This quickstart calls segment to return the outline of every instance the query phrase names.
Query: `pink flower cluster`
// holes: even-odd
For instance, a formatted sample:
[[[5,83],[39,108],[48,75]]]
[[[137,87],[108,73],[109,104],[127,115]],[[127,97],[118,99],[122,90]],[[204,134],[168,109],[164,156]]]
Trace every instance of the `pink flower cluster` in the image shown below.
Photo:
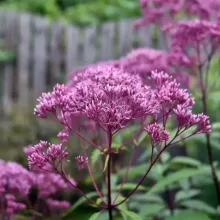
[[[143,86],[141,78],[137,75],[132,75],[121,70],[108,65],[104,67],[100,66],[86,69],[80,77],[82,79],[77,83],[79,76],[77,75],[73,79],[75,87],[60,85],[55,86],[54,91],[51,93],[44,94],[38,99],[39,103],[35,109],[35,114],[41,117],[46,117],[47,113],[52,113],[57,118],[66,126],[69,127],[68,121],[71,121],[71,117],[80,116],[86,116],[100,125],[105,130],[112,131],[110,132],[116,131],[124,127],[130,120],[141,117],[145,115],[150,115],[156,112],[158,105],[153,93],[152,92],[149,87]],[[58,95],[54,92],[59,90],[62,95],[62,99],[58,98]]]
[[[0,160],[0,207],[3,207],[4,214],[9,215],[13,215],[29,206],[29,203],[26,203],[27,200],[33,200],[30,197],[31,188],[36,187],[37,189],[37,194],[35,199],[37,204],[37,201],[42,199],[46,201],[57,192],[66,189],[70,188],[70,185],[63,181],[63,179],[58,175],[53,173],[37,172],[31,172],[26,169],[20,165],[14,162],[7,162]],[[60,208],[57,206],[57,208],[61,209],[65,206],[61,203]],[[67,209],[67,202],[65,202],[66,206]],[[57,204],[60,202],[57,200]]]
[[[185,88],[184,90],[171,75],[161,71],[152,71],[149,75],[148,80],[144,80],[140,75],[129,72],[129,66],[126,73],[125,68],[117,68],[113,65],[107,64],[105,65],[96,65],[80,70],[76,75],[71,77],[70,82],[66,85],[56,85],[51,92],[42,94],[34,111],[37,116],[45,118],[49,115],[53,115],[56,120],[64,126],[64,130],[57,135],[62,144],[52,144],[42,141],[38,144],[34,145],[28,152],[28,157],[29,167],[33,169],[56,172],[66,180],[82,195],[86,197],[82,190],[72,183],[65,173],[62,162],[67,160],[67,149],[63,146],[68,140],[70,131],[91,146],[111,157],[113,152],[122,148],[112,149],[112,137],[120,130],[127,126],[129,122],[135,120],[141,124],[141,132],[147,132],[151,140],[152,151],[150,167],[138,185],[140,185],[153,165],[160,155],[165,149],[178,141],[180,135],[190,128],[189,134],[184,139],[188,138],[196,134],[205,133],[209,133],[211,129],[208,117],[202,114],[194,115],[191,110],[195,100],[190,95]],[[77,117],[81,119],[88,119],[94,122],[106,136],[106,146],[101,143],[96,144],[85,136],[80,130],[75,129],[73,125],[74,121]],[[84,155],[78,155],[75,159],[79,169],[87,168],[89,174],[97,194],[104,202],[104,207],[109,207],[112,203],[107,206],[102,194],[97,185],[92,174],[87,155],[87,149],[80,145]],[[177,121],[176,133],[172,138],[167,130],[167,123],[169,119]],[[48,203],[55,207],[58,205],[65,206],[65,203],[59,203],[49,200]],[[154,147],[160,147],[160,151],[154,160]],[[88,199],[89,202],[96,203],[92,200]],[[154,52],[153,55],[158,56]],[[182,62],[181,58],[178,62]]]
[[[39,168],[51,171],[52,167],[50,167],[50,164],[54,164],[52,165],[57,169],[62,160],[66,159],[68,153],[66,148],[63,149],[62,144],[53,144],[43,141],[41,141],[41,142],[31,147],[31,150],[29,154],[28,155],[28,159],[29,165],[31,169]]]
[[[180,50],[170,51],[171,52],[149,48],[138,48],[133,50],[129,53],[123,57],[116,61],[101,62],[83,67],[77,69],[72,72],[68,76],[68,81],[67,85],[70,87],[74,87],[78,82],[89,77],[93,74],[87,69],[93,69],[99,67],[105,67],[106,65],[111,66],[117,68],[121,68],[125,72],[138,75],[145,81],[149,79],[147,78],[151,75],[151,71],[156,69],[160,71],[164,71],[175,77],[183,86],[188,87],[189,81],[189,75],[185,71],[194,64],[184,53],[183,54]]]
[[[204,59],[200,62],[205,62],[205,60],[209,54],[215,51],[219,48],[220,40],[220,28],[219,24],[210,21],[200,20],[192,20],[188,21],[179,21],[172,25],[167,29],[171,37],[171,50],[178,51],[186,55],[192,60],[194,59],[194,65],[196,61],[198,64],[199,60],[198,59]],[[198,51],[200,51],[200,57],[198,57]],[[197,61],[195,59],[197,56]]]
[[[56,85],[52,93],[43,94],[39,99],[39,103],[35,109],[35,114],[41,117],[45,117],[48,113],[52,113],[57,119],[69,129],[72,129],[69,121],[72,122],[71,117],[79,116],[83,117],[85,116],[89,119],[94,121],[99,124],[102,129],[107,132],[112,134],[126,126],[128,122],[134,119],[151,116],[159,123],[163,118],[163,128],[165,128],[166,122],[172,115],[176,116],[179,123],[179,131],[183,128],[187,129],[193,126],[197,127],[193,134],[200,133],[206,133],[210,131],[210,127],[208,117],[204,115],[192,115],[191,108],[194,102],[187,90],[181,88],[179,83],[166,73],[159,71],[152,71],[147,85],[137,74],[126,73],[121,69],[108,65],[100,66],[90,67],[81,73],[81,72],[71,79],[74,83],[75,87],[60,85]],[[66,159],[67,153],[66,149],[62,149],[62,144],[57,145],[49,144],[45,142],[40,142],[40,144],[34,145],[32,154],[28,158],[30,167],[44,168],[49,163],[56,167],[64,159]],[[153,141],[165,140],[169,136],[166,132],[162,132],[160,125],[154,124],[146,128]],[[79,155],[76,159],[81,170],[85,162]],[[67,137],[70,133],[63,133],[60,137]],[[47,151],[44,147],[48,146]],[[50,95],[50,100],[47,99]]]
[[[201,19],[210,20],[214,18],[218,18],[220,10],[220,1],[218,0],[166,0],[168,1],[160,0],[140,0],[140,5],[142,13],[142,15],[141,19],[136,22],[135,26],[138,27],[145,25],[151,24],[152,23],[162,25],[166,24],[176,19],[177,15],[181,12],[184,12],[185,16],[196,16]]]

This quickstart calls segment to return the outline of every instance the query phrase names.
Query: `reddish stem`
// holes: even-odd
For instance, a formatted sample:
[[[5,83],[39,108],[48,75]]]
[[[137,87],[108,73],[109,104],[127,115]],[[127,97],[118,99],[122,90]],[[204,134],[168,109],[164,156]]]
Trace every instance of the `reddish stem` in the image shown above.
[[[108,152],[109,152],[108,154],[109,156],[107,168],[107,184],[108,194],[107,192],[108,200],[108,206],[109,220],[113,220],[113,215],[112,213],[113,209],[111,197],[111,160],[112,155],[111,151],[112,141],[112,135],[110,131],[110,129],[107,134],[108,136]]]
[[[127,167],[126,172],[123,179],[118,192],[113,202],[114,205],[121,192],[127,178],[129,170],[132,164],[132,162],[134,158],[136,150],[136,146],[135,146],[130,159],[129,162],[128,166]]]
[[[199,80],[201,92],[202,97],[201,98],[203,107],[203,111],[206,115],[208,113],[207,100],[207,93],[208,81],[206,81],[206,84],[204,83],[203,78],[202,64],[200,60],[200,54],[199,43],[197,43],[197,53],[199,64],[198,68],[199,76]],[[213,163],[212,148],[210,138],[210,133],[207,133],[206,136],[206,144],[208,153],[209,165],[210,163],[212,177],[216,190],[218,202],[219,205],[220,203],[220,185],[219,185],[217,176],[215,168]],[[210,54],[210,57],[208,57],[208,66],[211,61],[212,56]],[[209,65],[206,73],[206,79],[208,79],[208,75],[209,67]]]

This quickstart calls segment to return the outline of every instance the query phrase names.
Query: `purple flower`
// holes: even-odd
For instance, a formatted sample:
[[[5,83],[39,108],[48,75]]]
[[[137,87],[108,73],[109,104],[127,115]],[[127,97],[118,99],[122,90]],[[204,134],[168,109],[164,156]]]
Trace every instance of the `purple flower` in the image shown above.
[[[69,130],[66,126],[63,130],[64,131],[59,132],[57,136],[61,142],[62,143],[64,144],[68,142],[69,136]]]
[[[192,114],[192,111],[184,106],[180,105],[179,104],[175,110],[174,108],[174,112],[177,118],[179,130],[180,129],[184,128],[187,129],[193,126],[196,126],[196,131],[195,129],[194,133],[207,133],[211,132],[211,127],[208,116],[201,114],[195,115],[197,114]]]
[[[63,190],[68,189],[72,186],[63,180],[61,176],[57,174],[39,171],[37,172],[31,172],[26,169],[20,165],[14,162],[7,162],[0,160],[0,205],[3,209],[4,206],[3,212],[11,216],[22,210],[26,208],[29,204],[22,203],[19,201],[27,201],[29,198],[29,194],[33,186],[38,189],[37,198],[36,202],[44,200],[48,201],[48,200],[52,198],[56,192]],[[67,208],[67,201],[60,201],[60,209],[64,209],[65,204]],[[69,179],[74,186],[76,183],[73,179]],[[57,210],[59,207],[57,205]]]
[[[56,211],[57,210],[61,210],[69,208],[71,204],[69,202],[65,201],[60,201],[52,199],[49,198],[47,201],[48,206],[52,209]]]
[[[51,164],[51,165],[56,167],[57,169],[56,165],[57,165],[66,158],[68,154],[66,148],[63,149],[62,146],[64,145],[60,144],[53,144],[42,141],[40,143],[33,146],[32,149],[33,150],[28,156],[28,162],[30,169],[37,169],[35,168],[45,169],[46,165]],[[51,166],[50,170],[52,168]]]
[[[163,142],[169,140],[169,133],[160,125],[156,123],[152,123],[154,124],[149,124],[145,129],[149,135],[153,143],[159,142]]]
[[[85,157],[80,155],[76,157],[75,157],[79,170],[82,170],[84,167],[88,162],[88,157]]]

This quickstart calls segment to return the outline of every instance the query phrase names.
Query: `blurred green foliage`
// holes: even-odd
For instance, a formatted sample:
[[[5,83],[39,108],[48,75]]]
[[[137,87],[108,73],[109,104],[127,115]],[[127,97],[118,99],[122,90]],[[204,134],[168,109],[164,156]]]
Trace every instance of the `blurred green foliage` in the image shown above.
[[[1,7],[14,9],[20,11],[26,11],[35,14],[44,15],[49,17],[47,18],[55,19],[59,18],[67,22],[82,26],[89,25],[96,25],[106,21],[117,20],[127,17],[135,17],[140,15],[140,10],[138,6],[138,2],[135,0],[94,0],[92,1],[86,0],[28,0],[1,0]]]

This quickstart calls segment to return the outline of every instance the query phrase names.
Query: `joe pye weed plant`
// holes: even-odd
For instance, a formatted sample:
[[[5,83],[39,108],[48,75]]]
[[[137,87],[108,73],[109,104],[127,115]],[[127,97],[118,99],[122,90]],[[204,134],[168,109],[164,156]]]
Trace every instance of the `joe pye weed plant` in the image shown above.
[[[32,170],[39,169],[61,175],[63,179],[71,184],[73,188],[89,201],[88,202],[98,207],[103,212],[108,211],[109,219],[114,219],[114,215],[118,211],[128,215],[139,217],[134,213],[123,209],[122,204],[126,202],[138,189],[164,151],[168,148],[182,140],[178,138],[182,134],[190,129],[190,133],[183,139],[189,138],[197,134],[205,133],[209,133],[211,129],[208,117],[202,113],[200,114],[193,114],[191,109],[194,104],[194,100],[186,90],[181,88],[178,82],[166,73],[157,71],[153,71],[147,84],[138,75],[130,74],[125,72],[121,69],[107,65],[88,68],[74,76],[72,86],[66,85],[56,85],[52,92],[42,94],[34,111],[35,115],[44,118],[52,117],[64,126],[64,130],[57,135],[60,140],[59,144],[48,143],[44,141],[32,146],[32,150],[28,157],[29,166]],[[132,153],[128,165],[117,194],[113,198],[111,183],[111,172],[112,164],[115,154],[119,153],[126,144],[120,146],[112,147],[112,140],[133,121],[138,124],[140,128],[138,132],[129,140],[125,140],[126,142],[133,141]],[[65,173],[64,164],[67,162],[72,162],[72,158],[68,158],[68,151],[65,145],[71,135],[78,136],[85,144],[81,144],[81,151],[75,159],[79,169],[76,173],[87,171],[99,198],[99,203],[87,197],[79,187],[71,181],[70,177]],[[124,185],[129,174],[129,170],[135,157],[135,152],[138,144],[136,140],[143,132],[149,136],[151,144],[151,152],[149,164],[146,168],[145,173],[130,192],[126,196],[119,200]],[[95,181],[88,153],[91,147],[98,150],[105,155],[105,164],[103,169],[105,175],[107,192],[104,194]],[[96,128],[102,130],[105,138],[100,137],[99,143],[95,143],[87,137],[86,132],[74,129],[74,120],[78,116],[81,120],[93,120],[96,124]],[[174,135],[170,135],[166,128],[169,119],[177,121]],[[97,216],[101,213],[97,213],[93,217]]]

